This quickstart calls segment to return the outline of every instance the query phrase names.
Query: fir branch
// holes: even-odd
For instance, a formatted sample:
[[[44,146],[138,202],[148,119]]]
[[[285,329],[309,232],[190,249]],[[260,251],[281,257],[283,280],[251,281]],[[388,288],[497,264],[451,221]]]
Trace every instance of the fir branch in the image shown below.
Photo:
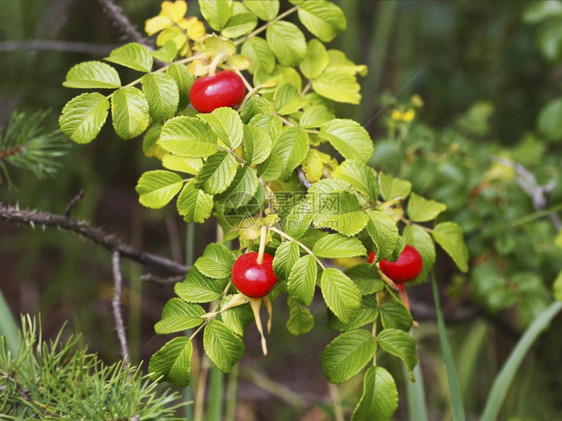
[[[74,219],[67,216],[28,210],[22,210],[17,207],[4,204],[0,201],[0,221],[22,224],[29,224],[34,228],[36,224],[45,227],[53,227],[70,231],[86,239],[111,251],[117,251],[121,256],[140,263],[153,270],[164,272],[173,275],[186,275],[189,267],[182,265],[164,257],[141,251],[119,240],[115,235],[107,234],[100,229],[92,226],[85,222]]]

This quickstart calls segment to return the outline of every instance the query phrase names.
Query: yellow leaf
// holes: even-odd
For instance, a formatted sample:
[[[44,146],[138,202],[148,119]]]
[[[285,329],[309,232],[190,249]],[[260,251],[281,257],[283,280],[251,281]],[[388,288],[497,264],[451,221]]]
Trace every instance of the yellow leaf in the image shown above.
[[[173,3],[170,1],[164,1],[162,4],[162,9],[161,14],[167,17],[173,21],[173,22],[177,22],[181,20],[185,15],[187,11],[187,3],[183,0],[178,0]]]
[[[238,55],[234,55],[227,58],[226,63],[230,66],[236,69],[241,71],[243,70],[247,70],[251,65],[251,61],[247,58],[240,54],[236,54]]]
[[[322,178],[324,167],[324,162],[322,158],[321,154],[318,150],[314,149],[310,149],[305,159],[302,163],[302,169],[306,177],[309,181],[313,183],[320,180]]]
[[[333,262],[340,267],[346,269],[357,265],[362,263],[366,263],[364,258],[356,257],[352,257],[354,258],[336,258],[332,259]]]
[[[181,50],[183,46],[187,43],[187,38],[180,28],[176,27],[170,27],[161,32],[158,36],[156,42],[157,46],[163,46],[167,41],[172,40],[176,45],[178,50]]]
[[[150,36],[162,30],[170,27],[173,23],[168,17],[164,16],[156,16],[156,17],[146,20],[145,25],[145,32]]]
[[[208,64],[204,64],[201,60],[197,59],[188,64],[187,67],[188,72],[197,76],[201,76],[205,75],[209,73],[209,66]]]
[[[202,38],[207,35],[204,24],[199,20],[195,17],[190,17],[188,18],[184,18],[179,21],[178,24],[182,29],[187,30],[187,34],[190,39],[196,41],[200,40]]]

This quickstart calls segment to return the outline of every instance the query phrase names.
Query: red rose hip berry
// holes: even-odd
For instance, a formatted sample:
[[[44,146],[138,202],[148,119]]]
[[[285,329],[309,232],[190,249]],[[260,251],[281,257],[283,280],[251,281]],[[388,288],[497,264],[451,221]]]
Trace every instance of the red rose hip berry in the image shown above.
[[[257,262],[259,252],[250,252],[239,257],[235,262],[232,268],[232,280],[236,288],[243,294],[249,297],[255,298],[259,298],[267,295],[276,284],[278,280],[273,270],[273,256],[265,252],[261,264]]]
[[[417,277],[422,272],[423,262],[420,253],[413,247],[409,245],[406,245],[396,262],[390,262],[386,260],[381,260],[379,264],[380,270],[398,285],[411,281]]]
[[[245,97],[245,88],[244,83],[240,76],[232,71],[225,70],[219,72],[212,76],[207,76],[201,77],[194,82],[190,90],[190,101],[194,108],[200,112],[205,113],[211,113],[215,108],[226,107],[234,107]]]

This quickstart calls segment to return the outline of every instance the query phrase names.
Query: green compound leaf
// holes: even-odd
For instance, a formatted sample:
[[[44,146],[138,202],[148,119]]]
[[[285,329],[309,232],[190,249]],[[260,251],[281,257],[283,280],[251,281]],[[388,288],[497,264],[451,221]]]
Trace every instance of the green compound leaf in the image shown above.
[[[158,142],[163,149],[176,155],[193,158],[201,158],[209,156],[217,151],[217,136],[206,122],[198,118],[182,116],[173,118],[167,121],[162,128]]]
[[[224,192],[232,182],[236,174],[238,166],[235,159],[231,154],[224,151],[219,151],[209,157],[195,178],[195,187],[202,189],[204,192],[212,195]]]
[[[217,243],[210,243],[205,249],[203,256],[199,257],[195,262],[194,265],[203,275],[216,279],[221,279],[228,278],[231,274],[232,267],[235,260],[233,255],[228,248],[221,244]]]
[[[144,92],[148,102],[151,116],[156,121],[164,121],[173,117],[176,113],[179,102],[179,93],[178,86],[175,81],[170,75],[163,73],[155,73],[143,76],[141,80]]]
[[[414,193],[412,193],[409,199],[407,211],[410,219],[415,222],[426,222],[435,219],[440,213],[445,211],[447,207],[445,204],[432,200],[428,200]]]
[[[289,128],[280,135],[273,146],[273,152],[275,152],[284,168],[284,178],[288,177],[293,170],[305,159],[309,149],[309,138],[307,133],[296,128]]]
[[[76,143],[84,144],[92,141],[99,133],[107,118],[110,102],[106,97],[99,93],[84,93],[72,99],[65,105],[59,118],[59,125],[63,133]]]
[[[388,176],[381,172],[379,173],[380,189],[381,195],[384,200],[388,201],[400,198],[402,199],[406,199],[410,193],[412,184],[408,180],[404,180]]]
[[[382,324],[385,329],[399,329],[407,333],[411,328],[413,324],[413,320],[410,313],[402,303],[394,302],[385,302],[380,305],[379,310]]]
[[[105,63],[98,61],[87,61],[75,65],[69,70],[63,83],[63,86],[72,88],[91,89],[113,89],[121,87],[121,83],[118,72],[111,66]]]
[[[250,69],[251,73],[255,73],[257,70],[262,69],[266,72],[269,73],[273,72],[275,68],[275,56],[268,43],[262,38],[255,36],[248,39],[242,46],[241,52],[245,56],[252,62],[252,66]]]
[[[224,372],[229,373],[234,365],[241,359],[245,351],[243,341],[237,336],[222,322],[215,320],[211,320],[204,330],[203,343],[205,352],[217,367]]]
[[[139,202],[144,206],[155,209],[163,207],[170,202],[181,189],[183,184],[181,177],[176,173],[164,170],[155,170],[146,172],[140,177],[136,187],[136,191],[139,195]]]
[[[190,102],[189,97],[189,93],[192,85],[196,78],[196,76],[188,72],[185,65],[171,64],[166,70],[166,74],[170,76],[175,82],[178,88],[179,96],[179,108],[182,109],[186,107]]]
[[[347,323],[351,320],[352,316],[359,310],[361,303],[361,295],[360,291],[353,281],[340,271],[334,268],[327,268],[322,275],[320,284],[323,297],[328,307],[342,322]]]
[[[316,285],[317,275],[317,263],[313,256],[309,255],[302,256],[292,266],[288,268],[290,272],[287,283],[287,290],[290,296],[297,301],[307,306],[310,306],[314,297],[314,293]]]
[[[330,234],[317,241],[313,248],[313,252],[317,257],[332,258],[340,258],[361,256],[365,256],[367,252],[361,241],[354,237],[348,237],[338,234]]]
[[[239,115],[236,111],[231,108],[225,107],[221,107],[214,110],[210,113],[198,114],[197,117],[207,122],[212,130],[224,145],[234,150],[242,143],[244,132],[244,127]]]
[[[400,358],[404,363],[409,372],[412,374],[413,370],[417,363],[416,344],[416,340],[406,332],[398,329],[385,329],[377,335],[377,339],[379,346],[387,352]]]
[[[345,160],[333,173],[333,177],[347,181],[357,191],[373,202],[377,201],[379,190],[379,184],[375,173],[373,169],[369,167],[363,162],[356,160]]]
[[[200,325],[205,321],[200,317],[206,312],[200,305],[188,303],[178,298],[171,298],[164,307],[162,313],[161,320],[155,324],[154,328],[156,333],[161,334],[168,334],[183,331]]]
[[[113,126],[118,136],[127,140],[138,136],[146,130],[150,122],[150,118],[148,102],[141,91],[133,86],[116,90],[111,99],[112,114]]]
[[[226,209],[236,209],[247,205],[254,197],[258,188],[259,182],[256,172],[253,168],[246,166],[239,166],[234,179],[227,190],[216,197],[217,202]]]
[[[300,63],[305,57],[307,48],[305,36],[302,32],[295,24],[284,21],[277,21],[268,26],[266,33],[266,40],[279,61],[284,66],[294,66]]]
[[[419,225],[407,225],[404,229],[403,236],[407,244],[409,244],[416,248],[422,257],[423,265],[420,275],[409,283],[411,285],[417,284],[423,281],[427,276],[427,275],[434,265],[436,258],[435,246],[430,234]]]
[[[233,4],[232,0],[200,0],[199,5],[201,13],[211,28],[216,31],[221,31],[225,27],[226,23],[233,13]]]
[[[345,119],[335,119],[322,125],[319,135],[320,138],[328,140],[337,151],[346,159],[355,159],[366,163],[371,157],[374,151],[373,143],[367,131],[356,121]]]
[[[214,204],[212,195],[207,194],[201,190],[195,187],[195,181],[192,180],[186,184],[178,197],[177,204],[178,213],[184,217],[185,222],[192,222],[203,223],[206,219],[210,217]]]
[[[468,256],[469,258],[468,250],[463,238],[462,228],[457,224],[453,222],[446,222],[436,225],[432,233],[434,239],[447,253],[453,260],[461,272],[468,272]]]
[[[221,317],[222,321],[228,328],[241,337],[244,335],[245,328],[253,322],[254,322],[254,316],[249,303],[231,308],[221,313]],[[232,299],[237,295],[233,294],[225,297],[225,298],[221,303],[221,308],[229,304]]]
[[[356,79],[355,75],[349,73],[336,68],[328,68],[314,79],[312,81],[312,87],[315,92],[324,97],[337,102],[355,104],[359,104],[361,100],[360,90],[360,86]]]
[[[363,393],[358,404],[355,409],[352,416],[351,421],[364,421],[369,420],[386,421],[391,419],[398,406],[398,392],[392,375],[384,368],[379,366],[375,367],[371,367],[365,372]]]
[[[331,383],[340,384],[350,379],[360,372],[363,368],[373,357],[377,347],[377,343],[371,334],[365,330],[360,329],[350,331],[342,334],[335,338],[326,348],[323,352],[321,358],[322,370],[326,377]]]
[[[233,15],[228,19],[223,28],[221,32],[222,36],[229,38],[237,38],[248,34],[254,30],[257,25],[257,15],[251,12],[247,12],[245,13],[240,13]]]
[[[275,253],[273,261],[273,268],[275,273],[278,278],[284,280],[288,279],[290,274],[291,270],[299,258],[300,254],[300,250],[299,246],[296,242],[292,241],[285,241],[278,247]]]
[[[178,386],[183,387],[188,385],[190,381],[191,360],[193,348],[190,340],[186,337],[177,337],[167,343],[151,357],[148,370],[152,379],[158,379],[166,381]]]
[[[297,301],[289,297],[287,301],[289,308],[289,312],[290,316],[288,321],[286,325],[287,329],[291,334],[296,335],[301,335],[309,332],[313,328],[314,324],[314,318],[308,309],[304,307]]]
[[[189,271],[184,281],[176,283],[174,289],[176,295],[183,300],[190,303],[203,303],[212,301],[220,298],[221,294],[229,280],[230,279],[224,279],[218,280],[207,277],[200,272],[196,267],[192,267]]]
[[[249,9],[255,13],[261,20],[265,21],[269,21],[274,19],[278,15],[280,5],[279,0],[243,0],[243,4]]]
[[[338,34],[346,29],[347,25],[345,16],[342,10],[334,4],[328,1],[309,1],[302,4],[298,11],[299,18],[303,25],[314,35],[324,42],[329,42]]]
[[[316,39],[313,39],[308,42],[307,47],[306,56],[300,64],[299,67],[305,77],[311,80],[315,79],[320,76],[329,64],[329,56],[324,44]]]
[[[272,141],[270,136],[267,131],[258,127],[246,125],[243,130],[243,159],[249,164],[259,164],[265,161],[270,156],[272,149]]]
[[[104,60],[138,71],[147,73],[151,71],[153,64],[153,59],[151,53],[145,46],[135,42],[129,43],[115,49],[111,52],[109,57],[104,58]]]
[[[378,261],[383,259],[392,260],[394,261],[394,253],[399,243],[400,237],[396,223],[392,217],[380,211],[368,211],[369,222],[367,224],[367,231],[373,242],[375,247],[374,252]]]

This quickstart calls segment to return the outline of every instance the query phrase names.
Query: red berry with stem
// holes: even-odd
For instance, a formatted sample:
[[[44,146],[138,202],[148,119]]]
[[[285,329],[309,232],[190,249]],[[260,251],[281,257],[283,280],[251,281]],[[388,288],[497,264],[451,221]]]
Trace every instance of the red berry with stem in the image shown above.
[[[390,262],[386,260],[381,260],[379,264],[380,270],[398,285],[411,281],[417,277],[422,272],[423,263],[421,255],[415,248],[410,245],[406,245],[396,262]]]
[[[256,298],[263,297],[268,294],[275,285],[278,280],[273,270],[273,256],[267,253],[263,253],[263,259],[261,263],[257,261],[259,252],[250,252],[239,257],[235,262],[232,268],[232,280],[237,289],[243,294],[249,297]]]
[[[219,72],[214,75],[201,77],[194,82],[190,91],[190,101],[194,108],[200,112],[205,113],[211,113],[215,108],[226,107],[234,107],[245,97],[245,89],[244,82],[238,74],[232,71],[225,70]]]

